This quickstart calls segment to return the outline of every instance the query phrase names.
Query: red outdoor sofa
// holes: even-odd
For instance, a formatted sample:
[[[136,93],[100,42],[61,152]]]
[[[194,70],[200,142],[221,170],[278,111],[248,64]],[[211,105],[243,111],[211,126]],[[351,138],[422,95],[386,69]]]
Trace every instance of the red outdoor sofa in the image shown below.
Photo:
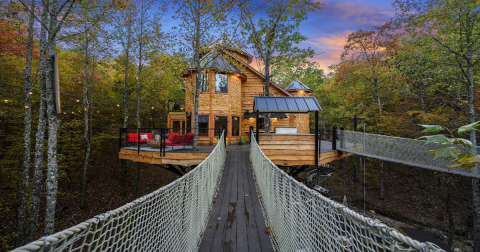
[[[184,145],[192,145],[193,143],[193,137],[194,133],[189,133],[186,135],[181,135],[178,133],[170,133],[168,138],[165,141],[165,145],[167,146]],[[140,143],[146,143],[150,140],[154,140],[154,137],[152,133],[140,133]],[[130,143],[138,143],[138,133],[128,133],[127,136],[127,142]],[[142,136],[146,136],[147,137],[142,137]]]

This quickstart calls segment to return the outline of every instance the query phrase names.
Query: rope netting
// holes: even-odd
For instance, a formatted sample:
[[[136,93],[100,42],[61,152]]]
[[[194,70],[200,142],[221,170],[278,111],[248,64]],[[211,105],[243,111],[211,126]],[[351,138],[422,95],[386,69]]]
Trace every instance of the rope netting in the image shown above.
[[[251,135],[250,154],[259,198],[269,231],[272,243],[276,251],[308,252],[321,251],[444,251],[433,243],[422,243],[405,236],[396,230],[376,220],[365,217],[341,204],[327,198],[289,176],[269,160],[255,141],[255,136]]]
[[[434,160],[434,155],[426,151],[449,147],[452,145],[444,145],[433,143],[425,144],[427,141],[421,140],[404,138],[381,135],[343,130],[339,130],[338,134],[337,147],[338,150],[344,151],[363,156],[375,158],[387,161],[395,162],[423,168],[462,175],[472,177],[480,178],[480,173],[476,172],[475,168],[471,169],[449,168],[449,165],[453,165],[452,159],[446,158],[439,158]],[[463,155],[473,151],[460,145],[456,145]],[[479,153],[480,149],[477,148],[476,153]]]
[[[226,150],[223,133],[217,145],[208,157],[192,171],[171,183],[155,191],[121,207],[97,216],[70,228],[36,241],[14,250],[18,252],[23,251],[177,251],[181,252],[188,251],[197,251],[211,211],[214,197],[217,192],[226,157]]]

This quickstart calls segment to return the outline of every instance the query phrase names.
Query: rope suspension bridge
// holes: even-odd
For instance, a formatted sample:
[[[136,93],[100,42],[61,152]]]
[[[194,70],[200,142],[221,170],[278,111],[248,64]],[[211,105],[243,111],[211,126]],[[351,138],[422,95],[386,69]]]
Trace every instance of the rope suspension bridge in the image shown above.
[[[441,149],[449,146],[433,143],[427,144],[422,140],[388,136],[375,134],[364,133],[355,131],[339,130],[335,139],[336,149],[342,151],[362,156],[398,163],[404,164],[421,168],[450,173],[476,178],[480,178],[480,173],[474,168],[470,169],[452,168],[448,166],[453,164],[451,159],[443,158],[433,159],[434,155],[427,152],[430,150]],[[460,150],[462,156],[473,151],[460,145],[455,146]],[[479,153],[480,149],[477,145],[475,152]]]
[[[194,169],[172,183],[119,208],[100,215],[67,229],[15,249],[16,252],[37,251],[198,251],[209,229],[210,215],[217,196],[225,192],[219,191],[221,183],[231,183],[228,178],[222,176],[224,170],[227,151],[223,133],[215,148],[205,160]],[[254,182],[272,247],[276,251],[308,252],[323,251],[444,251],[434,244],[416,241],[377,220],[367,218],[341,204],[327,198],[294,179],[279,168],[264,154],[255,139],[255,135],[251,134],[251,141],[249,149],[251,162],[245,161],[245,167],[251,167],[252,172],[245,172]],[[355,132],[340,131],[340,136],[337,140],[339,145],[338,150],[362,152],[363,156],[380,154],[368,148],[367,141]],[[216,248],[212,247],[212,251],[221,251],[226,249]],[[242,239],[241,234],[237,232],[235,238]]]

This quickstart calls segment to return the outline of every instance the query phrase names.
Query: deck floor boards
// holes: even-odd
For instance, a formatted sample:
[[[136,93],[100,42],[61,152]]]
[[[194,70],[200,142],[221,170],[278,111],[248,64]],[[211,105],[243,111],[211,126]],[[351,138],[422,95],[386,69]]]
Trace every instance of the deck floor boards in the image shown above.
[[[227,252],[234,251],[242,252],[247,251],[264,251],[269,252],[273,250],[269,235],[266,231],[264,219],[256,191],[249,159],[248,146],[230,145],[227,148],[227,156],[219,191],[209,219],[209,224],[205,232],[199,251],[203,252],[212,251],[223,251]]]

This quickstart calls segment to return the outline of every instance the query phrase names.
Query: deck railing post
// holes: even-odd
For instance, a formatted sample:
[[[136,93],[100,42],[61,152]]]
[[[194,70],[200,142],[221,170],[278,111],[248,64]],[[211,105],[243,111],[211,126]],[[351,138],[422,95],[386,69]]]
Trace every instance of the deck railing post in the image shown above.
[[[159,136],[160,136],[158,140],[159,142],[160,147],[159,150],[159,156],[162,157],[163,141],[163,129],[160,129]]]
[[[345,147],[345,143],[344,132],[344,128],[340,128],[341,132],[340,130],[340,148],[344,149]]]
[[[252,126],[250,126],[249,129],[249,141],[251,144],[251,140],[253,132],[254,127]]]
[[[226,129],[226,126],[223,126],[222,129],[223,131],[223,135],[224,139],[223,139],[224,141],[225,147],[227,143],[226,137],[227,135]],[[221,133],[220,136],[221,138]]]
[[[165,144],[166,140],[166,131],[167,131],[166,129],[162,129],[163,135],[162,137],[163,141],[163,157],[165,157],[166,147],[166,142]]]
[[[256,110],[256,139],[258,145],[259,143],[259,112],[260,111]]]
[[[138,137],[137,140],[138,153],[139,155],[140,149],[140,128],[137,128]]]
[[[337,148],[336,144],[338,143],[336,143],[337,139],[337,132],[336,127],[333,127],[332,134],[332,150],[336,150]]]
[[[319,140],[318,133],[319,135],[318,128],[318,111],[315,111],[315,166],[318,167],[318,162],[319,156],[318,158],[319,152]]]

